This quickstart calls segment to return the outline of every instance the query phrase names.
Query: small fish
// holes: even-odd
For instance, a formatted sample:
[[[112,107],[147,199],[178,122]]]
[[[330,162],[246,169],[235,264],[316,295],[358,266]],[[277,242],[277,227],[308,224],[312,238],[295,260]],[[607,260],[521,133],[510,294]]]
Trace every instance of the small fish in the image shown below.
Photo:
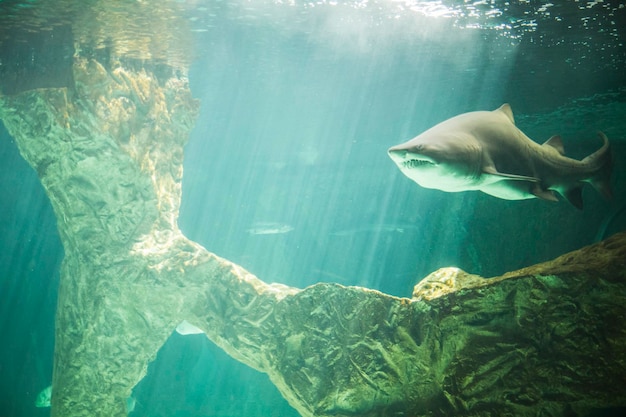
[[[609,142],[605,134],[598,132],[603,144],[600,149],[580,161],[565,156],[560,136],[553,136],[542,145],[531,140],[515,126],[512,110],[507,103],[494,111],[479,111],[462,114],[442,122],[407,142],[390,148],[387,152],[402,173],[421,186],[451,192],[478,190],[502,199],[515,200],[538,198],[550,201],[557,201],[557,192],[578,209],[583,207],[582,188],[585,183],[589,183],[607,198],[611,198],[610,179],[612,164]]]
[[[51,403],[52,386],[50,385],[38,393],[35,403],[35,407],[41,408],[50,407]]]
[[[202,330],[185,320],[182,321],[182,322],[178,324],[175,330],[178,334],[183,335],[203,334],[204,332]]]
[[[294,230],[292,226],[285,224],[281,223],[267,222],[259,222],[254,224],[246,230],[247,233],[253,235],[266,235],[285,234],[290,232]]]
[[[131,396],[126,399],[126,408],[127,414],[129,414],[135,410],[137,402],[135,398],[132,396]]]
[[[35,407],[42,408],[46,408],[51,406],[52,384],[42,390],[38,395],[35,402]],[[127,413],[134,411],[137,402],[134,397],[131,396],[126,399],[126,405]]]
[[[419,227],[413,224],[405,224],[383,223],[381,224],[365,225],[365,226],[354,228],[337,230],[331,233],[332,236],[342,237],[360,235],[374,233],[372,234],[389,233],[397,233],[399,234],[414,231],[419,229]]]

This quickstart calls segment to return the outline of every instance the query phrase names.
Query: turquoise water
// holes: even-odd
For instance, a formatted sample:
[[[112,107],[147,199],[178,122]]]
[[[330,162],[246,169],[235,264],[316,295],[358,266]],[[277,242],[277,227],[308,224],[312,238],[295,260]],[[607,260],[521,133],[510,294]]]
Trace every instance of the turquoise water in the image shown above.
[[[178,2],[188,24],[194,52],[189,74],[192,91],[201,102],[200,114],[186,149],[180,228],[211,251],[240,264],[264,280],[302,287],[322,281],[364,286],[399,296],[410,296],[414,283],[439,267],[454,266],[489,277],[549,259],[624,228],[624,132],[626,116],[626,49],[624,45],[626,9],[615,2],[569,2],[565,5],[492,2],[301,2],[280,5],[269,2],[187,2]],[[584,192],[585,209],[579,212],[565,202],[505,201],[478,192],[448,193],[420,188],[401,174],[386,154],[387,149],[458,113],[496,108],[509,101],[521,129],[539,143],[559,132],[569,154],[579,159],[600,147],[595,131],[602,130],[610,139],[615,152],[614,201],[609,204],[588,187]],[[49,409],[34,407],[35,396],[51,382],[55,301],[62,253],[50,207],[33,171],[21,159],[7,131],[0,127],[0,299],[2,346],[0,350],[0,417],[49,415]],[[135,416],[296,416],[265,376],[232,361],[203,336],[172,336],[135,391]],[[0,70],[11,65],[11,50],[1,51]]]

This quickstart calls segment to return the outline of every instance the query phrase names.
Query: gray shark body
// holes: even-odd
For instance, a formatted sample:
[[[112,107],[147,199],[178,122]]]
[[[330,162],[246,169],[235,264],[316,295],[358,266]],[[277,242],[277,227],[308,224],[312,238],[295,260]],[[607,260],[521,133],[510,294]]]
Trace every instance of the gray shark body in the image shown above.
[[[558,201],[555,193],[560,194],[576,207],[582,209],[582,186],[588,182],[608,199],[611,194],[609,183],[611,168],[611,158],[608,139],[602,132],[598,133],[604,145],[597,151],[580,161],[565,156],[560,136],[554,136],[542,145],[531,140],[515,126],[513,114],[509,105],[505,104],[496,110],[465,113],[442,122],[407,142],[390,148],[387,153],[405,175],[423,187],[452,192],[479,190],[496,197],[509,200],[537,198],[552,201]]]

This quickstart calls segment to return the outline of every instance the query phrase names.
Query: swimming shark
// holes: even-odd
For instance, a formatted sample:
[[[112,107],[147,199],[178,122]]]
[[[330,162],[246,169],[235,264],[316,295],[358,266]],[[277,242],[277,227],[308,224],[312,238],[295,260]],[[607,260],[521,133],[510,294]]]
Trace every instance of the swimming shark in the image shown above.
[[[589,183],[607,198],[611,198],[610,179],[612,162],[609,141],[602,132],[597,132],[603,144],[600,149],[581,160],[565,157],[561,136],[553,136],[541,145],[531,140],[515,125],[513,113],[509,104],[504,104],[494,111],[478,111],[461,114],[438,124],[407,142],[391,147],[387,152],[403,174],[421,186],[451,192],[478,190],[502,199],[513,200],[536,198],[551,201],[558,201],[557,194],[562,196],[577,208],[583,209],[582,188],[585,183]]]

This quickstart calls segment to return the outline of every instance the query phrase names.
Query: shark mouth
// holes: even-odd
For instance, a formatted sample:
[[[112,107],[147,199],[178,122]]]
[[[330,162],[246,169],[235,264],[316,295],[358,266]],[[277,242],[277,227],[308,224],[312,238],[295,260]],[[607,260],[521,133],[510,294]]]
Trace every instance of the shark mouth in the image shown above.
[[[405,161],[402,164],[403,168],[412,169],[412,168],[416,168],[421,166],[434,165],[434,163],[430,161],[421,159],[413,159]]]

